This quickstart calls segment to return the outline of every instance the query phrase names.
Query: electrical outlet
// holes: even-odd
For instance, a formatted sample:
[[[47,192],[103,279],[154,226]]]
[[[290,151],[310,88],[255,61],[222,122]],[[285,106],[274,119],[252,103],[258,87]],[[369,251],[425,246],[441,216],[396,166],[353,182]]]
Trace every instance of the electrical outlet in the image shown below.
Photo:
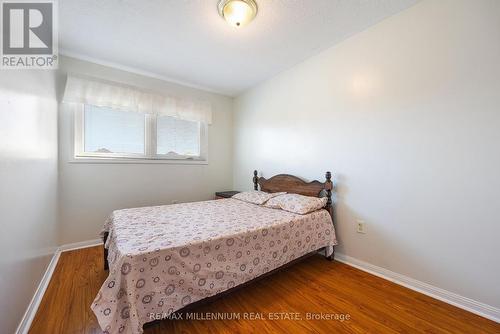
[[[366,232],[366,226],[364,221],[362,220],[358,220],[356,221],[357,225],[357,233],[360,233],[365,234]]]

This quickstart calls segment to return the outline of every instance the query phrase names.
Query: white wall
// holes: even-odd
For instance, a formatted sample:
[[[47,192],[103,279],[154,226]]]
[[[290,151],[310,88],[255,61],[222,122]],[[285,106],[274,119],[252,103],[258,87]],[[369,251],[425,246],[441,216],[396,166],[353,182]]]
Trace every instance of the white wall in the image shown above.
[[[186,87],[66,57],[62,57],[60,64],[59,93],[63,92],[67,72],[78,73],[120,82],[159,92],[167,92],[182,96],[190,96],[210,101],[214,109],[213,123],[209,128],[209,165],[134,164],[83,164],[69,163],[72,157],[72,137],[73,121],[71,108],[61,104],[59,122],[59,180],[60,222],[61,226],[59,241],[63,244],[98,238],[99,233],[106,218],[113,210],[130,207],[169,204],[176,200],[180,202],[213,199],[215,191],[232,189],[232,117],[233,99],[231,98]]]
[[[1,70],[0,75],[0,222],[1,226],[0,243],[0,333],[14,333],[29,303],[57,245],[57,111],[55,73],[50,71]]]
[[[322,179],[327,169],[335,173],[337,186],[337,230],[341,242],[336,251],[496,307],[500,307],[500,218],[500,149],[500,1],[427,0],[362,32],[258,86],[238,98],[235,103],[234,186],[240,189],[249,189],[252,169],[258,169],[265,176],[286,172],[310,179]],[[354,221],[358,216],[367,222],[367,235],[356,234]]]

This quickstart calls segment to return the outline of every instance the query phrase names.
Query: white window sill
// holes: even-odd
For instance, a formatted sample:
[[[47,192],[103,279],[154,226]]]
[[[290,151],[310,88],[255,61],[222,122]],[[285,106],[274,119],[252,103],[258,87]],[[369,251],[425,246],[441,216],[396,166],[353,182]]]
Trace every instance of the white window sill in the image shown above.
[[[208,165],[208,161],[206,160],[175,159],[134,159],[112,158],[73,158],[68,161],[68,163],[73,164],[164,164],[187,165]]]

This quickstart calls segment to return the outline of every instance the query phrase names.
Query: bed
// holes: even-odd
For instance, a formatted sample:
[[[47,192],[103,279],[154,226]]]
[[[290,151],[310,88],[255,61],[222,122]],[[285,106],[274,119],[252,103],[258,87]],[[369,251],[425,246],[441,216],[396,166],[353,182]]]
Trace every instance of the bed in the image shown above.
[[[157,320],[208,301],[263,277],[316,253],[321,250],[329,260],[333,260],[333,246],[337,244],[333,222],[331,173],[327,172],[325,182],[314,181],[306,182],[292,175],[281,174],[268,179],[258,176],[255,170],[253,180],[255,189],[270,193],[284,192],[327,198],[325,208],[306,214],[299,214],[245,202],[232,198],[219,200],[127,209],[114,211],[106,222],[103,230],[105,255],[105,269],[109,269],[109,274],[91,306],[104,333],[142,333],[144,324]]]

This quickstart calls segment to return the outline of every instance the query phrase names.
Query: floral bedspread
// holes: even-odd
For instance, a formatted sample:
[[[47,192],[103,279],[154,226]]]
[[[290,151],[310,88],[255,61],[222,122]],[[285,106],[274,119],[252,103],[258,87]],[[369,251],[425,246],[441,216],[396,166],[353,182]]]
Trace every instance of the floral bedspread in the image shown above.
[[[277,209],[268,208],[233,199],[220,200],[118,210],[114,211],[103,227],[109,234],[106,245],[108,249],[109,275],[91,306],[103,331],[110,333],[143,333],[142,325],[153,320],[159,314],[169,314],[191,303],[216,294],[248,281],[285,264],[310,252],[325,246],[329,249],[337,243],[331,218],[325,209],[304,215],[300,215]]]

